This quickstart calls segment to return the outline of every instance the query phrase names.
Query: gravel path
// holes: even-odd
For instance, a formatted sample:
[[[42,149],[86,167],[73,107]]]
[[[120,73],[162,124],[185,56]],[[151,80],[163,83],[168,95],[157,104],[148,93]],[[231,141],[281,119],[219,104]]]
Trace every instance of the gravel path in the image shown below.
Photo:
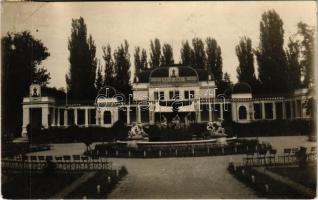
[[[109,198],[256,198],[258,197],[254,191],[237,180],[227,172],[227,164],[231,161],[240,161],[242,156],[219,156],[217,157],[173,158],[151,159],[109,159],[118,165],[125,165],[128,170],[128,174],[108,197]]]

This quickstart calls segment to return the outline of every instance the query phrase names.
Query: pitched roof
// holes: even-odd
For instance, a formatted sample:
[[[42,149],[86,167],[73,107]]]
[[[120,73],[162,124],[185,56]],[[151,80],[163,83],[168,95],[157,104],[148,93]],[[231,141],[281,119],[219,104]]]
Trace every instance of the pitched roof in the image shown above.
[[[177,67],[179,70],[179,76],[181,77],[194,76],[198,77],[198,80],[201,81],[207,81],[209,77],[207,71],[204,69],[199,68],[199,69],[194,68],[190,66],[180,65],[173,65],[169,66],[164,66],[156,68],[151,70],[147,70],[140,72],[140,73],[138,77],[139,78],[138,82],[141,83],[149,83],[149,78],[152,77],[168,77],[169,75],[169,67]],[[214,80],[213,74],[212,76],[211,79]]]

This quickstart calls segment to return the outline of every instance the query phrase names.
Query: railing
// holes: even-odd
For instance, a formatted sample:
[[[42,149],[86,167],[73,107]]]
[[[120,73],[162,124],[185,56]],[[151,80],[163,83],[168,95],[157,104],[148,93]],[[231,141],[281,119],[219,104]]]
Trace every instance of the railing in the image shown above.
[[[261,166],[282,165],[291,165],[296,164],[299,162],[299,158],[297,157],[297,153],[299,150],[299,148],[286,148],[283,150],[283,154],[279,155],[277,155],[277,151],[274,149],[268,151],[260,152],[248,152],[244,158],[242,163],[236,163],[236,166],[251,166],[249,167],[257,166]],[[304,156],[305,161],[314,162],[316,161],[316,149],[317,148],[313,147],[309,150],[306,149]]]
[[[134,158],[150,158],[173,157],[186,157],[209,156],[229,155],[236,154],[243,154],[247,152],[248,147],[243,145],[236,145],[235,143],[231,143],[227,145],[219,144],[198,144],[200,145],[192,144],[183,144],[165,145],[143,146],[141,145],[136,148],[128,148],[125,146],[110,146],[96,145],[94,150],[90,151],[89,154],[104,157],[111,157]]]
[[[63,156],[20,156],[12,158],[3,158],[1,162],[2,170],[26,170],[37,171],[41,170],[50,165],[54,166],[55,170],[60,171],[78,171],[101,170],[112,170],[112,163],[103,158],[97,157],[91,157],[76,155],[65,155]]]

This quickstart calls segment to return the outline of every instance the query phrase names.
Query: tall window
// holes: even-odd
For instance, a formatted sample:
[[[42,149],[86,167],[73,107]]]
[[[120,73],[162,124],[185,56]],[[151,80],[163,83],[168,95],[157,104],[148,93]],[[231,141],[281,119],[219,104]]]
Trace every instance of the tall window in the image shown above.
[[[96,124],[96,109],[89,109],[89,114],[88,123],[91,124]]]
[[[192,89],[190,92],[190,99],[193,99],[195,94],[195,93]]]
[[[273,104],[271,103],[265,103],[265,115],[266,119],[273,119]]]
[[[175,91],[175,99],[179,99],[179,91]]]
[[[164,100],[165,96],[164,97],[164,92],[162,91],[158,94],[161,94],[159,96],[160,100]]]
[[[239,109],[239,118],[240,120],[244,120],[247,119],[247,111],[245,106],[240,106]]]
[[[185,99],[189,99],[189,91],[184,91],[184,97]]]
[[[173,91],[169,91],[169,99],[173,99],[174,97],[174,92]]]
[[[255,103],[254,106],[254,119],[261,119],[262,117],[262,108],[260,103]]]
[[[112,118],[111,113],[110,111],[105,111],[104,114],[103,118],[104,124],[111,124],[111,116]]]

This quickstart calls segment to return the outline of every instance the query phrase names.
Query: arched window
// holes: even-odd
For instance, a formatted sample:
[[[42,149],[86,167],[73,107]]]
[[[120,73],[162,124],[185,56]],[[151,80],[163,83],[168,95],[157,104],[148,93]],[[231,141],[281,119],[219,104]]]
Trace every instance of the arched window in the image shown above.
[[[111,112],[109,111],[105,111],[103,115],[103,120],[104,124],[111,124],[112,119]]]
[[[247,119],[247,111],[245,106],[240,106],[239,109],[239,118],[240,120],[244,120]]]

